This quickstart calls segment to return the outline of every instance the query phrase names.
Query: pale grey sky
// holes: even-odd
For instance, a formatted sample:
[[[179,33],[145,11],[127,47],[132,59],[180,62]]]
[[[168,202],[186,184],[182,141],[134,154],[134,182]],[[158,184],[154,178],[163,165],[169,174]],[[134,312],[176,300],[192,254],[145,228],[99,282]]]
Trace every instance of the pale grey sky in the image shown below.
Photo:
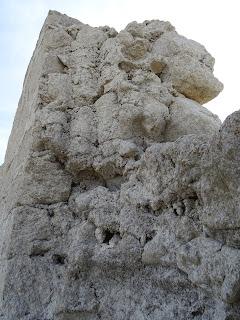
[[[34,0],[1,0],[0,7],[0,69],[1,73],[0,84],[1,92],[0,115],[0,165],[3,161],[7,143],[18,101],[21,93],[24,76],[42,25],[49,9],[56,10],[78,19],[93,26],[108,25],[115,27],[118,31],[125,27],[129,22],[134,20],[139,22],[150,19],[168,20],[174,25],[179,33],[203,44],[216,59],[215,74],[224,84],[224,90],[217,98],[205,105],[223,120],[231,113],[239,108],[239,100],[238,96],[239,84],[238,73],[240,69],[240,48],[239,41],[240,21],[239,17],[240,7],[240,0],[143,0]]]

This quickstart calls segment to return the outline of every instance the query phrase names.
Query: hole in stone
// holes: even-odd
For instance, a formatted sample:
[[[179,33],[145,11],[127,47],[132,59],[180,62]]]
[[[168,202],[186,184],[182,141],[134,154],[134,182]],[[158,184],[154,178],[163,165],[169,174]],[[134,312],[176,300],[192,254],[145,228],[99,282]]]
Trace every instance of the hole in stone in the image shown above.
[[[169,159],[171,164],[173,167],[174,169],[176,166],[176,165],[174,161],[170,158],[171,159]]]
[[[198,196],[196,192],[192,192],[194,193],[190,196],[189,195],[189,199],[196,201],[199,200]]]
[[[202,315],[203,315],[204,311],[204,309],[205,308],[201,307],[196,310],[191,312],[192,316],[195,317]]]
[[[115,235],[116,236],[120,237],[120,233],[118,232],[113,232],[109,230],[105,230],[104,234],[104,238],[103,243],[109,244],[109,243],[112,239]]]
[[[52,256],[53,263],[57,265],[64,265],[65,263],[66,257],[65,255],[55,254]]]
[[[162,33],[160,32],[154,32],[156,33],[152,33],[149,40],[151,41],[149,42],[154,42],[155,41],[160,37]]]
[[[139,154],[136,154],[134,157],[135,162],[136,161],[140,160],[140,158],[141,158]]]
[[[182,214],[185,214],[186,210],[186,204],[185,206],[184,202],[182,202],[182,207],[181,205],[182,210]]]
[[[148,203],[144,205],[145,210],[151,213],[152,211],[152,209],[150,203]]]
[[[173,213],[177,216],[178,216],[177,209],[175,207],[173,210]]]
[[[113,238],[114,234],[114,233],[108,230],[106,230],[105,233],[105,237],[103,241],[103,243],[105,243],[109,244],[109,241]]]
[[[99,141],[97,139],[94,143],[95,148],[96,147],[99,147]]]
[[[54,217],[54,213],[53,209],[47,209],[48,216],[50,217]]]
[[[146,243],[152,240],[156,234],[156,232],[154,229],[153,231],[147,234],[146,235]]]
[[[49,250],[49,248],[43,248],[36,246],[35,245],[32,249],[31,254],[29,256],[30,258],[37,257],[43,257]]]
[[[133,79],[133,75],[130,73],[129,72],[127,76],[128,80],[132,80]]]

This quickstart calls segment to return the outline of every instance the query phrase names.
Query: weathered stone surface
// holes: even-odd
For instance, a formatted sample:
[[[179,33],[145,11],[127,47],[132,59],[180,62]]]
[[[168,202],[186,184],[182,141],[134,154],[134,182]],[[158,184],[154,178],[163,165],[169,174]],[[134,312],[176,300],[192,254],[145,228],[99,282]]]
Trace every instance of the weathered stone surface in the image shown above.
[[[120,33],[107,26],[94,28],[54,11],[50,11],[43,28],[27,72],[4,163],[0,168],[0,232],[1,236],[0,255],[0,320],[81,320],[109,319],[124,320],[190,319],[215,320],[240,319],[240,284],[239,149],[239,134],[240,112],[230,115],[222,126],[219,119],[200,104],[209,101],[221,91],[222,85],[213,75],[214,60],[202,45],[178,35],[171,23],[154,20],[141,23],[132,22]]]

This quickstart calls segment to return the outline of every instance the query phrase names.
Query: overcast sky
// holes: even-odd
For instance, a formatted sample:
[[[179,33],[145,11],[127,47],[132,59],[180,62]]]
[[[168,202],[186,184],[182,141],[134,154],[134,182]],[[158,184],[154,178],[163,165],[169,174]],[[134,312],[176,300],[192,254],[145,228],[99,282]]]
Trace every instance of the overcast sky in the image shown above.
[[[41,28],[49,9],[56,10],[78,19],[83,22],[93,26],[108,25],[115,27],[118,31],[122,29],[130,22],[135,20],[139,22],[152,19],[168,20],[175,26],[177,31],[187,37],[202,43],[216,59],[215,68],[215,76],[224,83],[224,90],[217,98],[205,105],[223,120],[231,113],[239,108],[240,97],[238,99],[240,63],[240,21],[239,17],[240,7],[240,0],[138,0],[0,0],[0,88],[1,92],[0,113],[0,165],[3,161],[6,147],[18,101],[21,93],[24,76]]]

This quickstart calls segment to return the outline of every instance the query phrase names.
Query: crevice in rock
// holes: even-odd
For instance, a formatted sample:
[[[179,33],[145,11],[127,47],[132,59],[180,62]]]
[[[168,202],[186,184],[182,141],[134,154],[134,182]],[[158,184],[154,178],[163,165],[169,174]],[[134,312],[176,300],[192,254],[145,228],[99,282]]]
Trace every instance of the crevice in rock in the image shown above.
[[[121,175],[116,175],[116,176],[110,179],[106,180],[105,181],[105,187],[109,189],[109,190],[113,192],[116,191],[120,190],[121,189],[121,185],[125,182],[125,177],[124,177]]]
[[[151,232],[146,234],[146,238],[145,243],[146,243],[152,240],[155,236],[157,232],[155,231],[157,230],[155,230],[151,231]]]
[[[62,59],[61,60],[60,56],[57,56],[60,66],[61,64],[62,69],[62,73],[67,73],[69,69],[67,65],[65,64],[64,63]]]
[[[99,296],[98,297],[96,286],[95,288],[93,281],[90,286],[93,290],[94,296],[98,304],[96,309],[97,313],[96,314],[99,320],[103,319],[102,318],[100,313],[99,312],[100,303]]]
[[[109,241],[113,238],[114,234],[114,233],[108,230],[105,230],[104,234],[105,233],[104,237],[105,235],[103,242],[104,243],[109,244]]]
[[[114,236],[120,237],[120,233],[118,232],[112,231],[107,229],[105,230],[104,231],[104,236],[103,243],[107,244],[109,245],[111,240],[112,240]]]
[[[47,212],[49,217],[51,218],[54,217],[54,210],[50,208],[47,208]]]
[[[194,318],[200,316],[202,316],[204,314],[205,308],[202,306],[196,310],[192,311],[191,314],[193,317]]]
[[[29,256],[30,258],[39,257],[44,257],[46,253],[47,253],[51,250],[48,248],[43,248],[36,246],[37,247],[33,247]]]
[[[52,260],[55,265],[63,265],[65,264],[67,260],[67,256],[64,254],[55,254],[52,256]]]

